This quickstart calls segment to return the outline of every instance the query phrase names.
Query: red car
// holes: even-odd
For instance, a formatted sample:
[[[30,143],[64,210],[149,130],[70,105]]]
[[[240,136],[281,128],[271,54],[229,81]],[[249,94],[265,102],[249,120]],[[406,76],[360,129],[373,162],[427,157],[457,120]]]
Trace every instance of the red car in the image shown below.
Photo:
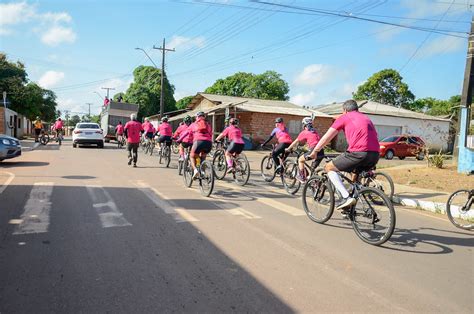
[[[400,159],[404,159],[406,157],[414,156],[419,160],[423,160],[425,155],[425,144],[423,140],[418,136],[406,135],[394,135],[386,138],[380,141],[380,156],[390,160],[395,156]]]

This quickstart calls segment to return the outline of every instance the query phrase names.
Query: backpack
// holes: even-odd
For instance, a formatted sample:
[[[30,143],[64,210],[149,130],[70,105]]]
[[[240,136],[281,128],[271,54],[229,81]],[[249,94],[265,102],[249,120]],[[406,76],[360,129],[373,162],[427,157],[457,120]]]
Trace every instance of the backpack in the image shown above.
[[[201,120],[196,121],[197,129],[198,132],[203,133],[208,133],[208,130],[206,121],[203,119],[199,119]]]

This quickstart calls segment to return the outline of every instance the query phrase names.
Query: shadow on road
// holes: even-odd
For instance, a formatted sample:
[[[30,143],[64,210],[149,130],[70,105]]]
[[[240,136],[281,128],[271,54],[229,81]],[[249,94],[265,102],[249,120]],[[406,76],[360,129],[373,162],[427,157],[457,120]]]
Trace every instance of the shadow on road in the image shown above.
[[[62,176],[61,178],[68,179],[77,180],[81,180],[94,179],[97,177],[92,176],[76,175],[71,175],[67,176]]]
[[[25,161],[2,161],[4,162],[0,163],[0,167],[5,168],[28,167],[32,167],[47,166],[51,163],[47,162]]]

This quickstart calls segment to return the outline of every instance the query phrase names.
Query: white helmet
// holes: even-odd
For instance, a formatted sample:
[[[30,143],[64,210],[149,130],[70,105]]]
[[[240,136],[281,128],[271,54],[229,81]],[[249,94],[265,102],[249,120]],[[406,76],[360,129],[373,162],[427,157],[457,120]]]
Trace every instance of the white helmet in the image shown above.
[[[136,118],[136,114],[132,113],[130,116],[130,118],[133,122],[134,121],[138,118]]]
[[[306,117],[302,119],[302,122],[303,126],[312,125],[313,123],[313,119],[310,117]]]

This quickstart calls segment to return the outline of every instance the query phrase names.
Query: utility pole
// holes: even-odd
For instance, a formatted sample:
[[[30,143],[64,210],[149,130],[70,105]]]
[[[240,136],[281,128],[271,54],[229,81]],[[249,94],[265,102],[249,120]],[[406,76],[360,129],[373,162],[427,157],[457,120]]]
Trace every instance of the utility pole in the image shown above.
[[[103,87],[101,88],[107,90],[107,98],[110,99],[109,96],[109,90],[115,90],[115,88]]]
[[[165,65],[165,55],[167,51],[174,52],[175,52],[175,49],[166,49],[165,42],[165,37],[163,40],[163,46],[161,47],[157,47],[153,46],[153,49],[161,50],[162,54],[162,58],[161,77],[161,86],[160,105],[160,118],[162,118],[164,113],[164,79],[165,73],[164,69]]]
[[[90,105],[91,107],[92,103],[86,103],[87,106],[88,104],[88,113],[89,121],[91,118]]]
[[[66,134],[64,135],[68,136],[69,134],[68,135],[69,127],[69,110],[65,110],[64,113],[65,111],[66,127]]]

